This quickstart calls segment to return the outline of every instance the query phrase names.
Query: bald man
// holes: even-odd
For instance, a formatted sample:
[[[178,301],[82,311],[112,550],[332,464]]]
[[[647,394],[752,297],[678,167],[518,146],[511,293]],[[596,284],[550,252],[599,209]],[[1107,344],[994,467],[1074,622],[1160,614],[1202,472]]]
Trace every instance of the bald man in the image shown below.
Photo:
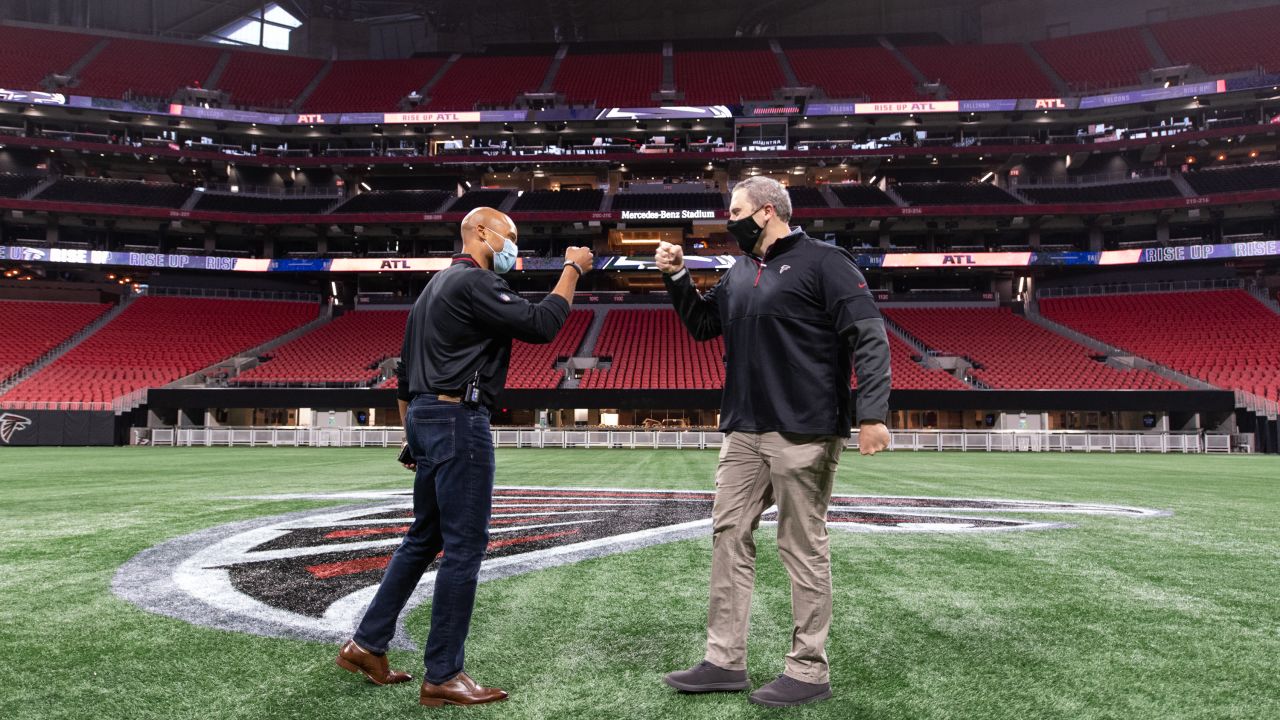
[[[567,318],[578,279],[592,268],[593,255],[589,248],[568,247],[561,276],[550,295],[537,304],[524,300],[499,276],[517,265],[517,227],[506,214],[485,206],[471,211],[462,222],[462,252],[454,256],[451,266],[433,276],[411,310],[396,374],[399,382],[398,399],[412,461],[406,467],[415,470],[414,521],[390,561],[379,588],[353,638],[341,648],[336,664],[379,685],[410,681],[411,675],[390,669],[385,654],[394,635],[398,617],[429,565],[444,551],[435,579],[430,628],[424,654],[425,676],[418,700],[425,706],[482,704],[506,699],[505,691],[480,686],[464,672],[464,648],[474,605],[479,568],[487,547],[495,466],[489,420],[494,400],[505,384],[513,338],[530,343],[551,343]]]

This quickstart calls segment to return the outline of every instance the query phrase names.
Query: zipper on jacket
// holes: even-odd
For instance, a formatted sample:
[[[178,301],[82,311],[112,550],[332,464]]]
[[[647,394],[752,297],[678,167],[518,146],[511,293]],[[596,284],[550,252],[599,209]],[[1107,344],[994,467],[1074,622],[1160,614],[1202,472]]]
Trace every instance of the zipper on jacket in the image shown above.
[[[760,280],[763,268],[765,265],[764,263],[757,260],[758,269],[757,274],[753,287],[758,287],[759,280]]]

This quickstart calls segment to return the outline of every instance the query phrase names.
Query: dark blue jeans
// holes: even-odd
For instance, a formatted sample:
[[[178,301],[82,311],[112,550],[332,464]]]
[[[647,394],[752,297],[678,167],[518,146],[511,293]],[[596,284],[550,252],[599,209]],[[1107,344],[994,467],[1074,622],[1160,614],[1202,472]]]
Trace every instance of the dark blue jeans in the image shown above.
[[[447,682],[464,669],[464,644],[469,631],[480,565],[487,549],[494,479],[494,457],[488,409],[440,401],[433,395],[420,395],[411,402],[405,424],[409,446],[415,460],[414,521],[403,541],[393,555],[380,586],[353,638],[359,645],[375,653],[385,653],[394,635],[397,619],[428,566],[443,549],[444,554],[436,574],[431,615],[431,626],[424,655],[426,681],[435,684]]]

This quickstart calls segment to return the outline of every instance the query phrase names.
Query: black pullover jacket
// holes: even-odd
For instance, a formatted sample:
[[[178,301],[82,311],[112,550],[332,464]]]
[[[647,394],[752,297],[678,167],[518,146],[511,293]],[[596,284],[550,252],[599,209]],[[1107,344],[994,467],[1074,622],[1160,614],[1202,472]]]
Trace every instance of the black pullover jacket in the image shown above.
[[[890,383],[890,353],[885,328],[863,276],[847,251],[818,241],[798,229],[774,242],[762,260],[750,256],[741,258],[708,293],[700,294],[685,269],[664,278],[681,319],[693,337],[701,342],[723,334],[725,343],[725,371],[720,430],[849,436],[854,414],[850,381],[854,367],[857,371],[857,421],[882,423],[887,418]]]

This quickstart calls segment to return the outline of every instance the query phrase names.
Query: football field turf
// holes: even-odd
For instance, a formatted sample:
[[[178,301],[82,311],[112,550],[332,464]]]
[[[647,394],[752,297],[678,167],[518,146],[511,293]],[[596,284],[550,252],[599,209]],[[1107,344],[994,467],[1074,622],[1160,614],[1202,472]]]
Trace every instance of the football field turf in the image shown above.
[[[334,667],[335,645],[217,630],[146,612],[112,594],[112,577],[131,557],[168,539],[235,521],[344,504],[336,501],[237,499],[245,496],[410,488],[411,475],[393,464],[394,449],[0,449],[0,637],[7,658],[0,672],[0,718],[413,718],[434,716],[504,718],[1139,718],[1280,719],[1280,460],[1273,457],[898,453],[868,459],[845,453],[835,492],[1109,503],[1173,511],[1171,516],[1136,518],[1107,515],[1013,516],[1067,522],[1071,528],[987,533],[831,532],[836,611],[829,645],[834,699],[801,709],[768,710],[748,705],[746,695],[681,696],[660,683],[662,673],[696,663],[702,656],[710,558],[709,536],[668,543],[481,583],[466,668],[479,681],[510,690],[512,699],[494,706],[432,710],[416,706],[417,682],[380,689]],[[498,485],[711,490],[716,454],[710,451],[499,450]],[[759,560],[748,662],[753,687],[780,674],[790,635],[790,596],[770,527],[758,532]],[[430,606],[423,604],[406,621],[414,642],[425,639]],[[421,654],[397,649],[391,661],[421,678]]]

